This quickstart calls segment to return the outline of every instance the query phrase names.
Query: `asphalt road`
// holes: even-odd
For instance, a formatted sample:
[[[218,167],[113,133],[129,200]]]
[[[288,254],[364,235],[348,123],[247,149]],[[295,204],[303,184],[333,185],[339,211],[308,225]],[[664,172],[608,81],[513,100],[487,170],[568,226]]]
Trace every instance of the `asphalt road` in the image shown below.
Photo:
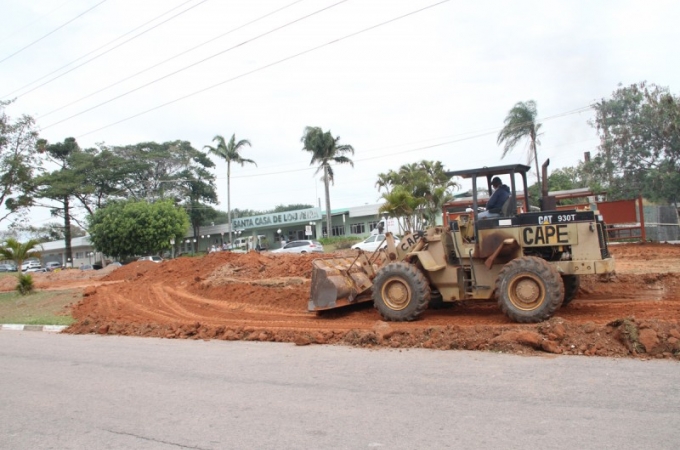
[[[527,357],[476,352],[409,350],[370,350],[341,347],[241,342],[168,340],[146,338],[56,335],[52,333],[1,331],[0,340],[0,449],[355,449],[370,448],[401,449],[485,448],[522,449],[677,449],[680,444],[680,363],[671,361],[647,361],[576,357]]]

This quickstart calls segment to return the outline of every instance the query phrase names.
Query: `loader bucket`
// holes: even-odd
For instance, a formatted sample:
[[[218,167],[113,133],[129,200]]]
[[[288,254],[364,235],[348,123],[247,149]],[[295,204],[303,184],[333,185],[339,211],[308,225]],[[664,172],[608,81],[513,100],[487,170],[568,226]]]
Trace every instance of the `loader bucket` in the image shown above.
[[[368,301],[371,301],[370,290],[375,273],[375,268],[363,252],[356,257],[323,259],[313,260],[312,265],[311,295],[308,305],[308,311],[320,311]]]

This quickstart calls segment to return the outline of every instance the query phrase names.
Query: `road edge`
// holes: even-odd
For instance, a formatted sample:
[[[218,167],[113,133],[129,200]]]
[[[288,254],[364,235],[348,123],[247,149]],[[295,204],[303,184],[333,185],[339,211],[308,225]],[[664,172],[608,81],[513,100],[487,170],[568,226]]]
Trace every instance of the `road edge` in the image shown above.
[[[32,331],[51,332],[55,332],[57,333],[62,331],[68,326],[58,325],[36,325],[14,324],[0,324],[0,331]]]

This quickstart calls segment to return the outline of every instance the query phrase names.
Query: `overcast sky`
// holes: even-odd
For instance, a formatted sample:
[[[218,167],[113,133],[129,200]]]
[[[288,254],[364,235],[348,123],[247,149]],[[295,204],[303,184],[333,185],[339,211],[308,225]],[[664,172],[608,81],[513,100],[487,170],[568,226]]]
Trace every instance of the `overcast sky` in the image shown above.
[[[115,145],[186,140],[200,150],[218,134],[251,140],[252,146],[241,153],[258,164],[232,168],[232,208],[264,210],[291,203],[324,204],[322,184],[299,140],[306,126],[321,126],[355,148],[354,167],[336,167],[336,184],[330,188],[332,209],[377,203],[380,195],[375,186],[377,174],[425,159],[441,161],[448,170],[526,162],[526,147],[519,147],[503,160],[496,138],[508,112],[517,101],[535,100],[543,127],[538,159],[551,158],[551,169],[575,165],[587,150],[594,153],[599,141],[588,121],[594,116],[588,106],[611,95],[620,82],[625,86],[645,80],[677,91],[680,69],[677,56],[679,1],[540,1],[332,0],[3,0],[0,18],[0,99],[17,99],[6,112],[15,117],[25,113],[37,118],[42,137],[53,143],[73,135],[84,148],[100,143]],[[226,164],[215,159],[220,210],[227,210]],[[35,226],[51,220],[44,209],[32,213]]]

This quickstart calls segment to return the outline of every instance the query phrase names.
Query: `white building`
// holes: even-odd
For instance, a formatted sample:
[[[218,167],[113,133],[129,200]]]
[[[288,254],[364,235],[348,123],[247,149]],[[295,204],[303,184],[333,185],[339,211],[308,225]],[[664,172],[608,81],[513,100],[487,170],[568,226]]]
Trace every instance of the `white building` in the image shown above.
[[[325,220],[325,213],[319,208],[309,208],[307,209],[240,218],[232,218],[232,240],[242,237],[265,235],[269,244],[269,248],[279,248],[282,240],[288,241],[303,239],[316,239],[322,236],[323,224]],[[367,236],[384,218],[379,215],[380,203],[355,207],[332,210],[331,214],[332,218],[331,236],[354,236],[358,240]],[[102,262],[102,254],[95,251],[88,236],[72,238],[72,247],[73,261],[66,261],[64,240],[42,243],[42,263],[57,261],[75,267]],[[201,227],[199,235],[194,236],[192,228],[188,232],[180,242],[174,242],[175,254],[206,252],[213,246],[220,247],[229,240],[229,224],[216,225]],[[387,231],[400,233],[396,219],[387,219]]]

